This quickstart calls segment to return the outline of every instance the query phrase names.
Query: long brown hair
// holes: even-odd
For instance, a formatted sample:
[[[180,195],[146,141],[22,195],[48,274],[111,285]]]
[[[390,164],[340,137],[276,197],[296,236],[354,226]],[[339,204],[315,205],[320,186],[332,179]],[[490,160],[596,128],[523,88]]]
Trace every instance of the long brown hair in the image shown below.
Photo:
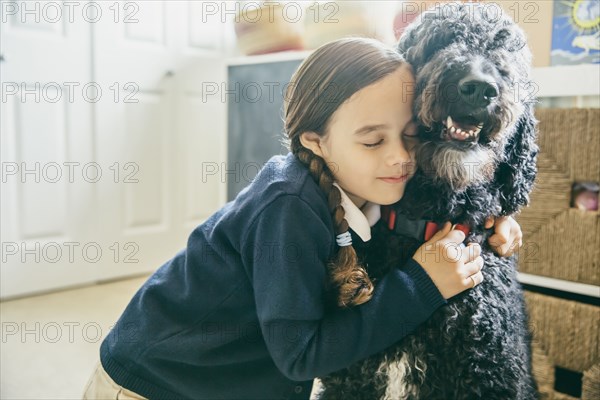
[[[394,72],[404,63],[403,57],[393,49],[374,39],[358,38],[345,38],[325,44],[314,51],[299,67],[293,76],[286,92],[284,108],[284,124],[287,137],[285,142],[289,149],[309,170],[311,175],[327,196],[329,206],[337,235],[346,232],[348,227],[339,189],[333,185],[335,179],[333,173],[324,160],[302,145],[300,138],[303,132],[313,132],[323,137],[327,134],[330,117],[343,103],[355,93]],[[338,304],[342,306],[350,306],[364,303],[372,297],[373,284],[364,268],[359,264],[356,252],[352,246],[339,247],[336,256],[328,264],[330,277],[338,296]]]

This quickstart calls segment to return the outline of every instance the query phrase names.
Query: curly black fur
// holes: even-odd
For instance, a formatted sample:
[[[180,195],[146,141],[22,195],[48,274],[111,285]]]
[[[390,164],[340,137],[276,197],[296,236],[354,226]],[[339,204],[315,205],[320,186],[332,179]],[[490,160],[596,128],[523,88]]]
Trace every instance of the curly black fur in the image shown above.
[[[537,399],[536,384],[531,375],[530,340],[522,290],[517,280],[515,259],[497,257],[488,244],[483,224],[487,216],[511,215],[527,204],[536,173],[536,121],[533,114],[533,103],[524,89],[529,85],[530,54],[522,31],[499,9],[488,5],[441,5],[424,14],[406,30],[399,44],[399,49],[414,68],[416,80],[415,112],[421,124],[419,135],[422,143],[417,150],[418,169],[396,209],[411,218],[465,223],[473,227],[467,241],[480,241],[483,251],[485,280],[482,284],[453,298],[416,331],[385,351],[321,379],[324,387],[320,399]],[[374,227],[373,238],[365,248],[357,250],[375,283],[389,270],[403,264],[422,243],[389,231],[381,222]],[[464,142],[449,139],[443,123],[448,115],[484,124],[476,140]],[[470,99],[460,95],[452,100],[448,87],[458,87],[471,76],[488,81],[493,89],[490,98]],[[454,167],[460,168],[468,162],[473,162],[474,171],[446,171]],[[461,165],[448,166],[449,159]]]

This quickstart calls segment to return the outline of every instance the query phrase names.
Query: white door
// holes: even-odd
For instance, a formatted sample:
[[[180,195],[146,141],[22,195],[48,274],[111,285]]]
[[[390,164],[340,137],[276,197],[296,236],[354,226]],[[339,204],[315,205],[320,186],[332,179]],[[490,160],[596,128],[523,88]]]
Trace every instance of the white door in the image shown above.
[[[75,14],[71,20],[58,2],[15,2],[1,1],[0,6],[1,63],[0,74],[2,87],[1,114],[1,156],[2,164],[1,203],[2,265],[0,269],[0,294],[3,298],[96,280],[96,265],[89,260],[95,256],[91,248],[81,249],[92,239],[95,222],[90,213],[94,202],[93,185],[83,179],[82,167],[93,161],[92,104],[82,99],[82,87],[91,82],[90,24]]]
[[[5,298],[152,271],[184,247],[189,232],[225,202],[225,184],[214,173],[214,166],[222,166],[226,158],[226,107],[219,96],[207,96],[202,92],[208,83],[225,83],[225,68],[213,40],[207,41],[207,26],[201,24],[201,2],[73,2],[70,10],[62,9],[62,22],[55,22],[51,7],[41,3],[37,23],[33,2],[2,4],[1,52],[2,102],[2,241],[1,296]],[[21,88],[35,87],[39,82],[42,102]],[[64,95],[56,102],[57,91]],[[211,31],[216,38],[221,32]]]
[[[98,102],[95,123],[97,135],[97,157],[101,165],[111,166],[111,180],[105,180],[99,185],[100,213],[99,235],[111,249],[112,262],[99,265],[99,277],[106,279],[154,270],[185,247],[189,232],[225,201],[224,184],[215,179],[202,181],[202,167],[208,163],[220,163],[225,160],[225,104],[215,100],[205,101],[202,91],[205,82],[224,82],[225,71],[222,61],[205,48],[205,36],[198,40],[194,37],[203,33],[193,28],[196,22],[194,13],[201,11],[193,2],[151,1],[145,2],[122,2],[118,20],[104,19],[94,27],[95,74],[101,86],[115,88]],[[102,3],[106,14],[115,15],[115,3]]]

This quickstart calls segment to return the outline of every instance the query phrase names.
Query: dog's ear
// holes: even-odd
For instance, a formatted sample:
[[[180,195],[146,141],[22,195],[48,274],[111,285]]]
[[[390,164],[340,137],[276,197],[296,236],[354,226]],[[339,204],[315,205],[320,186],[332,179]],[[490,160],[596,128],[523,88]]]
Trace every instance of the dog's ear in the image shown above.
[[[537,171],[536,161],[539,148],[536,143],[537,133],[537,121],[534,116],[532,104],[526,104],[525,111],[521,116],[516,126],[516,130],[514,134],[510,139],[505,149],[505,159],[500,164],[496,171],[495,181],[498,185],[501,196],[501,204],[503,214],[508,215],[516,212],[522,207],[529,203],[529,194],[532,190]]]
[[[401,54],[408,60],[409,56],[408,51],[416,45],[416,39],[419,34],[419,29],[415,26],[410,25],[404,32],[400,38],[398,44],[397,51]]]
[[[427,11],[422,14],[406,28],[399,40],[397,48],[398,52],[403,55],[408,62],[412,65],[422,65],[425,60],[438,48],[442,48],[444,43],[439,43],[441,38],[433,33],[432,25],[438,23],[436,15],[433,11]]]

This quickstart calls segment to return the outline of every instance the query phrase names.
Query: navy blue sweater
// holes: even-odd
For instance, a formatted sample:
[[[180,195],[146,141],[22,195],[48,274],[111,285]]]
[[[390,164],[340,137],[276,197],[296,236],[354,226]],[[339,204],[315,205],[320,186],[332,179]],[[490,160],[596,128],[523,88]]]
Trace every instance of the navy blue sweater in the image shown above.
[[[412,260],[389,273],[377,283],[373,298],[363,305],[347,309],[327,307],[327,262],[336,250],[334,231],[325,196],[297,158],[290,154],[271,158],[250,185],[190,234],[186,248],[157,270],[137,292],[101,346],[101,362],[108,374],[120,385],[150,399],[167,398],[210,399],[269,399],[308,398],[313,378],[333,372],[384,349],[411,332],[445,302],[439,291],[419,264]]]

